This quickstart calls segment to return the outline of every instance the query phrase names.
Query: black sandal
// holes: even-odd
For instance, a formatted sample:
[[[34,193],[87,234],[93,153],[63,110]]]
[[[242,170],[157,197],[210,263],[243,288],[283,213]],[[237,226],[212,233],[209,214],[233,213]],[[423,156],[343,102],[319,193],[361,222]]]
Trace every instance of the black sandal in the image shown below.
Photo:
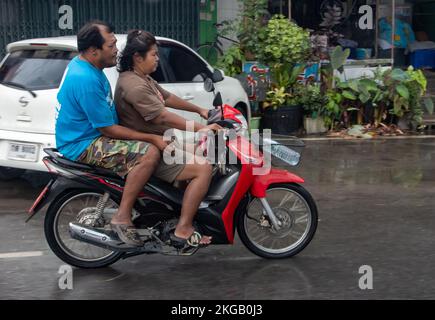
[[[195,231],[186,239],[175,236],[175,231],[170,233],[170,239],[173,246],[178,249],[197,248],[200,246],[207,246],[200,244],[202,237],[202,236],[199,232]]]

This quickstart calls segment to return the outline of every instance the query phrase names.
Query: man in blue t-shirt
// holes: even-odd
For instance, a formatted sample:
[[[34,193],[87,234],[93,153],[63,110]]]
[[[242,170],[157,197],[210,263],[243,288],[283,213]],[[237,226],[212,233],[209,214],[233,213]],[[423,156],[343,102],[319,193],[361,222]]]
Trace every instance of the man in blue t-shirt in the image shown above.
[[[112,96],[111,87],[102,69],[115,66],[117,61],[117,54],[116,39],[111,26],[101,21],[94,21],[86,24],[79,32],[77,36],[78,49],[81,54],[70,62],[64,79],[58,94],[58,112],[56,124],[56,142],[58,150],[68,159],[103,167],[112,170],[123,177],[127,176],[122,198],[117,214],[112,217],[111,226],[124,243],[140,246],[143,244],[131,220],[132,209],[138,195],[156,168],[160,160],[160,153],[167,145],[161,136],[143,133],[118,125],[118,119]]]

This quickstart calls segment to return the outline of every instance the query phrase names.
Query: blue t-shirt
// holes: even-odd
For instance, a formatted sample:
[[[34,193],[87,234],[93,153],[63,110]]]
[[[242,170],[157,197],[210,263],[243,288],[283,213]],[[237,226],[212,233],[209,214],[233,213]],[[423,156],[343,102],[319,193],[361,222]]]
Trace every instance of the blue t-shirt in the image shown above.
[[[65,78],[62,84],[57,97],[59,103],[56,124],[56,145],[59,152],[69,159],[75,161],[95,139],[102,135],[98,128],[111,126],[119,123],[112,95],[110,84],[103,72],[86,61],[82,60],[77,56],[69,63]]]

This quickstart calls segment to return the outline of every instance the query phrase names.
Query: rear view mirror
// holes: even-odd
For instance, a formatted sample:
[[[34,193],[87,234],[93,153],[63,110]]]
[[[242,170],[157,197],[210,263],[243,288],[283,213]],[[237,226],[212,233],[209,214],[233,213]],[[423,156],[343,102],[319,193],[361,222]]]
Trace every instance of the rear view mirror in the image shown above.
[[[212,79],[208,78],[206,78],[204,82],[204,88],[206,92],[213,92],[215,89]]]
[[[222,71],[218,69],[214,69],[214,71],[212,77],[213,82],[218,82],[224,80],[223,72]]]

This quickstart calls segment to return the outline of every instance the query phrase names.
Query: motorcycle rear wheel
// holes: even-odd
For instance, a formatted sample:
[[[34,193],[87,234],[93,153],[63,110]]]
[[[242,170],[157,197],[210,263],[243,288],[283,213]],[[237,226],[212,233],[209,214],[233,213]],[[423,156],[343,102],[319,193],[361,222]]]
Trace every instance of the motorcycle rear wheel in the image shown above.
[[[73,239],[69,235],[69,222],[77,222],[77,215],[86,208],[94,208],[102,195],[101,193],[76,190],[70,192],[56,200],[50,205],[45,218],[44,228],[46,239],[51,249],[55,254],[59,258],[70,265],[82,268],[101,268],[109,266],[119,260],[124,253],[112,251],[95,246]],[[109,200],[109,205],[113,207],[118,207],[113,201]],[[92,219],[92,214],[88,214],[82,219]]]
[[[311,195],[302,186],[295,184],[275,184],[268,187],[266,198],[269,204],[282,226],[279,230],[275,230],[271,223],[258,198],[255,198],[249,203],[245,212],[239,215],[237,229],[240,237],[244,245],[252,252],[261,257],[271,259],[279,259],[291,257],[302,251],[310,242],[314,236],[317,227],[318,215],[316,205]]]

